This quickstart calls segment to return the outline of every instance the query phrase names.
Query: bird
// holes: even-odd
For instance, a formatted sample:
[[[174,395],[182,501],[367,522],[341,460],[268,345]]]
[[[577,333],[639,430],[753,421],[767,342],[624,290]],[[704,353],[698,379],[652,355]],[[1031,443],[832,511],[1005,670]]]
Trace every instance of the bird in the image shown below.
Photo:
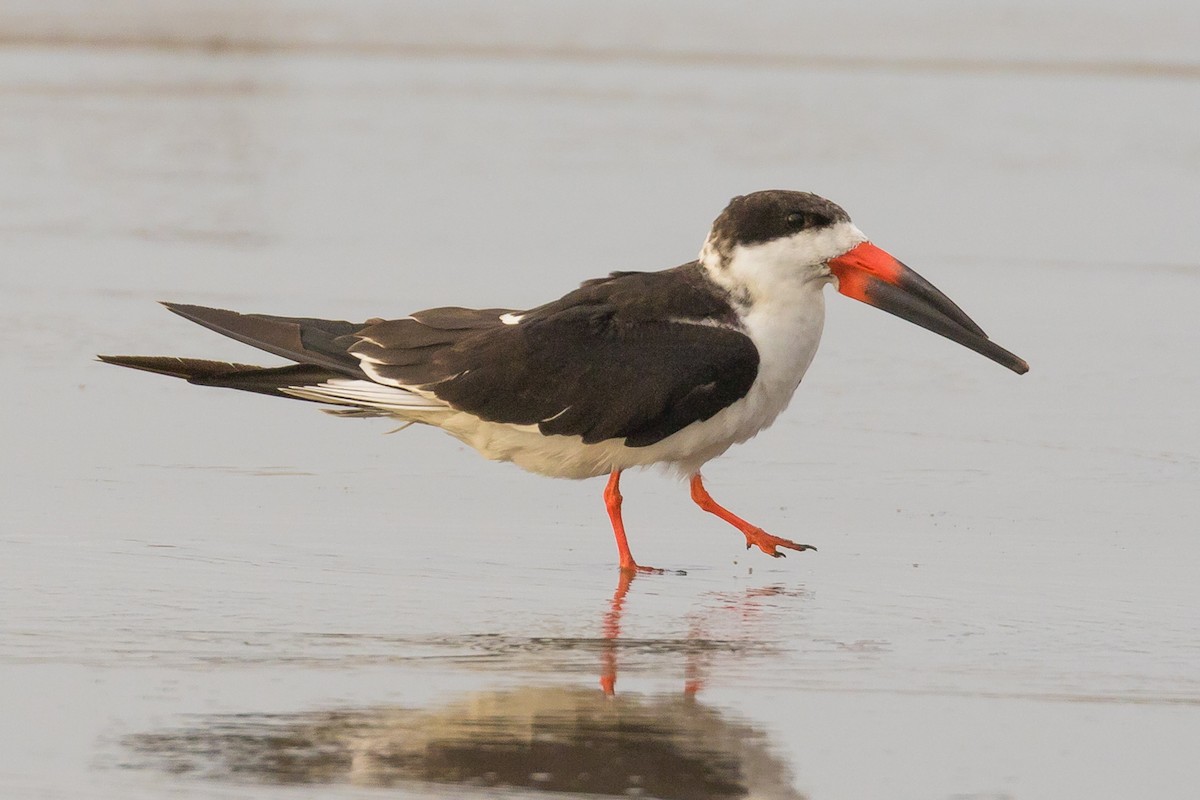
[[[603,496],[618,550],[618,567],[623,573],[664,572],[634,561],[622,518],[621,476],[627,469],[659,465],[687,480],[694,503],[742,532],[747,546],[774,557],[817,548],[767,533],[713,500],[700,473],[705,464],[770,426],[789,403],[816,354],[825,323],[824,286],[953,340],[1020,375],[1030,369],[1024,360],[994,343],[972,319],[928,280],[870,241],[838,204],[810,192],[765,189],[734,197],[714,220],[697,259],[660,271],[621,271],[585,282],[560,298],[530,309],[437,307],[393,319],[372,318],[362,322],[243,313],[169,301],[165,308],[199,325],[292,362],[274,367],[170,356],[97,356],[106,363],[182,378],[193,384],[241,390],[325,404],[327,412],[347,417],[385,417],[438,427],[492,460],[510,462],[541,476],[575,479],[608,476]]]

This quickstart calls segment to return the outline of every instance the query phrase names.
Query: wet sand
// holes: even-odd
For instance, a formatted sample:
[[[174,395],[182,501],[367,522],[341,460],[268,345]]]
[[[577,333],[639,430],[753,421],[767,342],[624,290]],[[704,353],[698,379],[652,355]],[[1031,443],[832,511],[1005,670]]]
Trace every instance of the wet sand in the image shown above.
[[[866,5],[829,13],[828,24],[862,25],[860,41],[791,42],[798,11],[766,4],[780,19],[699,15],[692,26],[630,4],[604,19],[530,3],[501,16],[471,5],[448,11],[365,5],[352,18],[316,1],[298,6],[211,4],[93,19],[68,2],[50,12],[0,6],[0,300],[7,413],[0,417],[0,795],[17,798],[437,797],[538,796],[542,790],[670,797],[1190,798],[1200,783],[1200,637],[1195,565],[1200,562],[1200,364],[1194,312],[1200,291],[1197,12],[1181,4],[1150,4],[1131,22],[1122,7],[994,3],[979,20],[930,2],[901,17]],[[613,269],[659,269],[691,259],[728,196],[768,186],[815,190],[843,204],[867,233],[943,289],[1033,370],[1022,378],[938,337],[831,294],[824,345],[791,407],[773,428],[705,469],[713,496],[771,531],[821,548],[780,561],[742,550],[740,535],[690,505],[685,485],[652,471],[623,481],[630,542],[639,561],[688,572],[620,582],[598,482],[550,481],[485,461],[437,431],[331,418],[305,404],[203,389],[94,363],[96,352],[192,355],[246,361],[259,354],[165,313],[160,298],[261,312],[359,319],[444,304],[530,306]]]

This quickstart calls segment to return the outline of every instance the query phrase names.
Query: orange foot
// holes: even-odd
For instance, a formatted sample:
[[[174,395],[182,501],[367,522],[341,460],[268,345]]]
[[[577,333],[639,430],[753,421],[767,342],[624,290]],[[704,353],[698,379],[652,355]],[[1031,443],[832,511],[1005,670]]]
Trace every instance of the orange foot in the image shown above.
[[[744,531],[747,543],[745,548],[749,549],[755,545],[766,554],[776,558],[785,557],[786,553],[780,552],[777,548],[781,547],[797,551],[816,550],[815,546],[800,544],[790,540],[774,536],[757,527],[754,527]]]

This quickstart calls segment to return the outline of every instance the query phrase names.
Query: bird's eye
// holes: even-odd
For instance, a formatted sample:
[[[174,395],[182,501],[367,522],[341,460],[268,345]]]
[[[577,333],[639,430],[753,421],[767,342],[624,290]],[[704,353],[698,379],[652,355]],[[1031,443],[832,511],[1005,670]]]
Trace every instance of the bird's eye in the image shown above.
[[[800,212],[792,212],[787,215],[786,221],[789,226],[796,229],[802,229],[807,225],[808,219],[806,215]]]

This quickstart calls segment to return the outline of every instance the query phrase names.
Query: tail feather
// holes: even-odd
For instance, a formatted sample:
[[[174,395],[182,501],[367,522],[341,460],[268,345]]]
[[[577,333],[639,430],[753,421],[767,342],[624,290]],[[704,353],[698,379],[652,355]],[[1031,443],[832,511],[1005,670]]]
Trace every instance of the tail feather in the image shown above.
[[[164,302],[164,306],[172,312],[221,334],[284,358],[306,364],[321,366],[342,374],[358,378],[365,377],[357,358],[349,354],[347,347],[356,341],[351,335],[363,326],[344,321],[280,317],[256,314],[246,314],[225,310],[193,305]]]
[[[360,367],[359,359],[348,350],[360,340],[356,335],[365,325],[343,321],[248,314],[185,304],[163,303],[170,311],[236,340],[299,363],[278,367],[269,367],[221,361],[165,356],[98,355],[98,359],[106,363],[179,378],[197,385],[220,387],[339,406],[331,412],[346,416],[392,416],[427,415],[447,408],[443,402],[404,389],[373,382]]]
[[[271,368],[254,365],[189,358],[162,356],[121,356],[99,355],[98,359],[106,363],[184,379],[193,384],[235,389],[283,397],[296,397],[281,390],[285,388],[318,384],[340,376],[339,372],[313,365],[299,364]]]
[[[184,379],[202,378],[263,370],[260,366],[228,362],[165,356],[126,356],[100,355],[96,357],[102,362]]]

